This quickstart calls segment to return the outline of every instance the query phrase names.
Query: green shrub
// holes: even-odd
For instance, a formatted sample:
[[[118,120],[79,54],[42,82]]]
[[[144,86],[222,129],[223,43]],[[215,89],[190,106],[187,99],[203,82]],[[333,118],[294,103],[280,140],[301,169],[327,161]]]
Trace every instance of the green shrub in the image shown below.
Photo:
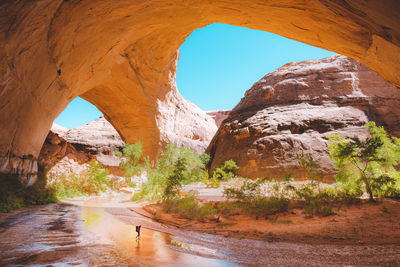
[[[235,173],[239,168],[235,162],[236,161],[230,160],[226,161],[225,161],[223,165],[216,167],[213,171],[213,173],[211,179],[215,180],[219,180],[228,181],[232,179],[235,175]]]
[[[360,203],[360,197],[361,197],[363,193],[362,186],[362,182],[359,180],[348,180],[344,182],[337,182],[335,186],[334,186],[332,190],[334,190],[334,194],[336,197],[336,201],[339,202],[347,204],[353,204]]]
[[[335,201],[336,197],[333,190],[323,190],[318,192],[315,190],[315,186],[312,184],[303,187],[299,189],[295,189],[294,192],[297,198],[304,201],[304,212],[311,216],[315,214],[317,215],[326,216],[333,214],[331,204]]]
[[[202,182],[208,187],[212,187],[216,188],[220,186],[220,181],[215,176],[209,177],[208,173],[206,171],[202,178]]]
[[[227,188],[224,189],[224,196],[229,199],[233,199],[240,202],[245,202],[252,201],[257,198],[261,197],[261,187],[260,187],[264,182],[263,180],[257,179],[255,180],[245,179],[241,187],[239,188],[235,188],[231,187]]]

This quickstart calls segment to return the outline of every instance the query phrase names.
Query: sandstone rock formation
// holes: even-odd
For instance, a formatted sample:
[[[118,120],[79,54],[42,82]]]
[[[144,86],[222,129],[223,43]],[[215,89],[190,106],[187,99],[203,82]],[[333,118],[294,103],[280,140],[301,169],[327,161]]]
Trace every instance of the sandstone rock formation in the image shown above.
[[[290,172],[297,178],[305,178],[305,172],[299,167],[296,156],[300,154],[312,154],[314,159],[318,161],[323,168],[329,179],[337,172],[328,156],[326,136],[337,133],[347,137],[357,136],[362,137],[368,136],[368,132],[363,127],[368,120],[372,120],[383,126],[393,135],[400,136],[400,89],[386,82],[375,73],[363,65],[351,59],[337,55],[328,58],[287,64],[275,71],[267,75],[253,85],[233,110],[220,128],[207,150],[211,155],[211,168],[215,167],[229,159],[234,159],[240,167],[239,174],[250,177],[259,177],[270,176],[279,178]]]
[[[76,149],[88,151],[92,155],[96,157],[98,161],[107,166],[118,166],[120,161],[117,157],[113,155],[113,150],[121,150],[124,146],[124,142],[118,133],[108,121],[103,116],[82,126],[69,130],[60,135],[70,144],[73,145]]]
[[[0,172],[13,172],[25,174],[35,170],[37,157],[53,121],[73,98],[81,96],[98,107],[127,142],[143,141],[145,153],[153,158],[158,156],[167,134],[162,133],[161,125],[170,126],[163,122],[165,116],[162,109],[174,113],[174,107],[180,102],[175,83],[176,65],[179,47],[193,30],[217,22],[273,32],[283,36],[343,54],[359,60],[393,83],[400,84],[400,6],[396,0],[374,1],[301,0],[297,1],[282,0],[260,1],[252,0],[180,1],[168,0],[164,1],[92,0],[81,1],[37,0],[0,1]],[[194,132],[188,125],[179,135],[194,136]]]
[[[213,111],[206,111],[206,114],[212,117],[214,120],[218,128],[219,127],[220,127],[222,123],[229,115],[231,111],[229,110],[217,110]]]
[[[91,161],[97,158],[88,150],[83,147],[77,148],[62,137],[58,134],[51,130],[48,135],[42,148],[39,157],[39,162],[44,165],[45,165],[47,169],[51,169],[54,165],[65,157],[75,161],[78,164],[82,164]],[[57,125],[56,127],[52,127],[52,129],[57,129]]]

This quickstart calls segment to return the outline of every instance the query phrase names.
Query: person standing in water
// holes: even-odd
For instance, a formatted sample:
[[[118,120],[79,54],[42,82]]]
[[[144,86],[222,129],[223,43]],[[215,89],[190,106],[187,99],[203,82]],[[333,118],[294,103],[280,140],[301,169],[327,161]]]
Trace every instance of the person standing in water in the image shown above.
[[[136,239],[140,239],[140,235],[141,225],[139,225],[137,226],[136,227],[137,236]]]

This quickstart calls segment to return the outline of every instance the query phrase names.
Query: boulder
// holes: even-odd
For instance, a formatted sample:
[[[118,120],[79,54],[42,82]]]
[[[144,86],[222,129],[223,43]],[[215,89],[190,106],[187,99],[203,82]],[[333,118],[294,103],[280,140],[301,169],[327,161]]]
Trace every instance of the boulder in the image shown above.
[[[357,136],[365,139],[369,134],[363,126],[371,119],[379,125],[383,125],[393,136],[400,136],[400,89],[380,78],[377,74],[361,64],[344,56],[336,55],[323,59],[290,63],[267,75],[253,85],[223,123],[207,149],[211,156],[211,169],[230,159],[236,160],[239,166],[239,175],[249,177],[268,177],[281,178],[290,172],[297,179],[306,178],[306,173],[298,164],[297,155],[311,154],[315,160],[319,163],[326,174],[326,179],[331,180],[337,170],[328,156],[327,141],[326,136],[340,132],[341,136],[350,137]]]

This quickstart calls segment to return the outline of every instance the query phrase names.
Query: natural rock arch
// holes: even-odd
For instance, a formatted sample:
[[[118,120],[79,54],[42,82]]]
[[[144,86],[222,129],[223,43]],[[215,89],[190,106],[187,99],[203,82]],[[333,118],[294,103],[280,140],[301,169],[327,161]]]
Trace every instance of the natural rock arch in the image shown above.
[[[98,107],[128,142],[140,140],[144,143],[145,152],[154,158],[158,153],[161,141],[166,140],[159,128],[166,127],[163,123],[165,116],[171,116],[181,97],[176,90],[175,75],[179,47],[188,35],[197,28],[218,22],[267,31],[342,54],[358,60],[377,72],[385,79],[399,86],[400,82],[400,7],[395,0],[372,1],[360,0],[349,1],[329,0],[270,1],[248,0],[187,0],[183,1],[153,0],[142,1],[120,0],[116,1],[102,0],[40,0],[34,1],[21,0],[17,1],[1,1],[0,10],[0,172],[35,171],[33,160],[20,160],[27,155],[37,156],[52,122],[71,100],[77,96],[81,96]],[[61,69],[61,75],[57,76],[57,69]]]

